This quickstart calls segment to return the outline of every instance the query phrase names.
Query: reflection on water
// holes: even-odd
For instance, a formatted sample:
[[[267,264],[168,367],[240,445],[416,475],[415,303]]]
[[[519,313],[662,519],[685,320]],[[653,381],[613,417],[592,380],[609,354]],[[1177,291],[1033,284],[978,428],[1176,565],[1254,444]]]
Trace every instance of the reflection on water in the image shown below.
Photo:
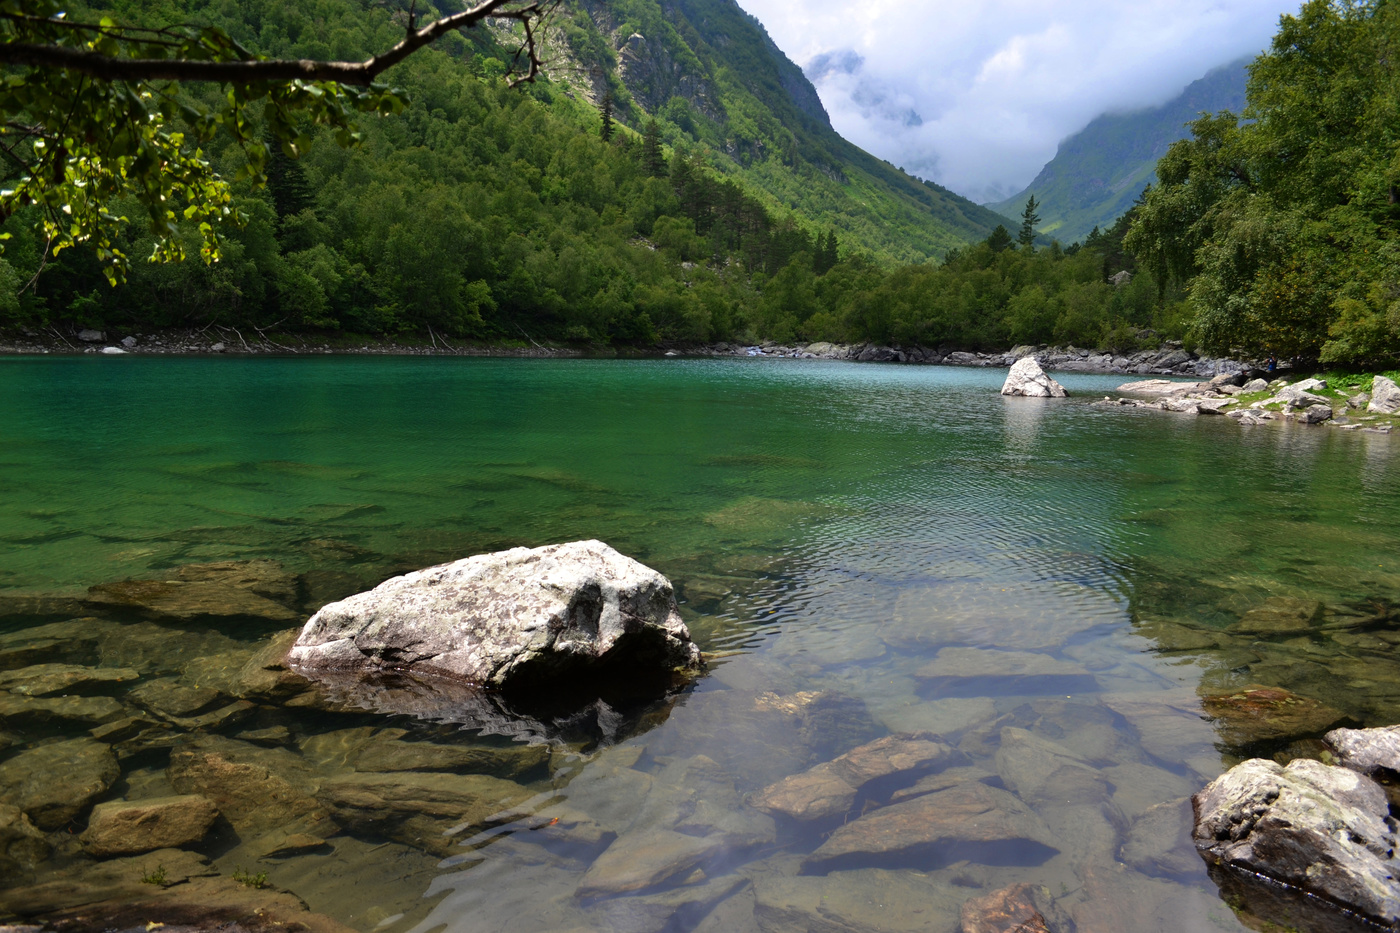
[[[1390,437],[1288,425],[1243,429],[1224,420],[1089,407],[1116,380],[1068,375],[1069,400],[1000,399],[998,371],[769,361],[570,362],[339,359],[331,360],[9,360],[0,366],[0,489],[0,920],[108,910],[101,925],[136,922],[111,904],[150,901],[238,912],[257,902],[303,919],[297,899],[244,883],[259,873],[318,912],[362,931],[958,930],[964,905],[1021,882],[1052,930],[1241,930],[1188,843],[1189,795],[1241,756],[1308,756],[1331,725],[1400,722],[1396,472]],[[597,537],[669,574],[695,637],[717,660],[685,693],[646,708],[592,710],[571,730],[535,722],[465,732],[443,708],[463,701],[417,685],[376,703],[312,687],[276,665],[291,630],[317,607],[396,573],[487,549]],[[208,830],[102,849],[100,829],[122,806],[196,794],[220,813]]]

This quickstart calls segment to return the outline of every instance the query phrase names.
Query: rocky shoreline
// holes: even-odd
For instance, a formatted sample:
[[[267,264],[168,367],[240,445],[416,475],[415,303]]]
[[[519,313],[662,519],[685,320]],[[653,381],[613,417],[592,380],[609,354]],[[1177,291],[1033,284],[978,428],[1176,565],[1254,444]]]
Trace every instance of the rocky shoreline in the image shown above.
[[[390,355],[557,358],[618,357],[731,357],[840,360],[844,361],[992,367],[1009,367],[1021,359],[1032,355],[1043,368],[1062,372],[1207,377],[1250,370],[1249,362],[1197,356],[1172,340],[1155,349],[1123,354],[1072,347],[1018,346],[1005,351],[975,352],[954,347],[892,346],[867,343],[842,344],[826,342],[780,344],[769,341],[756,344],[663,345],[652,348],[559,346],[534,343],[485,344],[446,339],[432,333],[427,340],[370,338],[354,335],[293,335],[212,325],[202,329],[174,329],[150,332],[87,329],[64,332],[56,328],[0,333],[0,355],[100,354],[105,355]]]

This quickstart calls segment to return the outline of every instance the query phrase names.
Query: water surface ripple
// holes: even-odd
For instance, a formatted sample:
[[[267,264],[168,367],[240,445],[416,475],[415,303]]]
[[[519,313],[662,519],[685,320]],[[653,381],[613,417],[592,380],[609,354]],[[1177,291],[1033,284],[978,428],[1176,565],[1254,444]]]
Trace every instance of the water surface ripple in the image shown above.
[[[0,804],[19,799],[13,762],[55,741],[110,742],[121,772],[92,800],[142,799],[202,788],[186,764],[202,755],[257,764],[308,801],[296,817],[237,807],[194,849],[222,873],[252,863],[315,910],[360,930],[425,933],[486,930],[957,931],[962,903],[1021,881],[1036,885],[1055,930],[1244,930],[1185,841],[1190,794],[1241,757],[1310,755],[1327,725],[1400,723],[1397,450],[1389,437],[1285,425],[1243,429],[1226,420],[1092,407],[1118,378],[1068,375],[1069,400],[1001,399],[1001,370],[761,360],[553,361],[368,358],[217,360],[90,358],[0,360]],[[257,649],[320,604],[407,570],[491,549],[597,537],[668,574],[696,639],[716,658],[709,674],[678,698],[598,724],[599,733],[537,752],[440,722],[291,703],[241,682]],[[810,821],[767,806],[766,789],[885,735],[917,732],[949,746],[939,763],[858,786],[845,807]],[[139,578],[188,582],[223,561],[260,561],[258,599],[277,603],[269,618],[127,613],[85,600],[90,585]],[[39,661],[135,670],[137,680],[86,688],[160,730],[120,732],[62,716],[43,718],[13,683]],[[0,905],[20,917],[36,915],[35,892],[77,891],[102,866],[58,836],[82,831],[85,809],[52,835],[47,860],[6,866]],[[1256,729],[1202,715],[1200,698],[1256,684],[1287,689],[1324,710],[1307,723]],[[239,713],[196,723],[153,706],[151,689],[213,689]],[[1252,609],[1322,605],[1310,628],[1274,632],[1248,627]],[[996,800],[1004,829],[937,818],[972,800]],[[273,858],[268,840],[301,830],[325,845]],[[377,816],[349,805],[351,785],[399,801]]]

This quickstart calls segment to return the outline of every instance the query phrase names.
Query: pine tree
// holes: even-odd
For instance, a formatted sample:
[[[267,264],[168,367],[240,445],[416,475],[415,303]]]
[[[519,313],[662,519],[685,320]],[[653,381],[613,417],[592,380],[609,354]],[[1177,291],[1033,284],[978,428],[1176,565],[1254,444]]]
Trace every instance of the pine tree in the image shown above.
[[[1005,226],[999,224],[988,237],[986,242],[994,252],[1001,252],[1013,246],[1014,242]]]
[[[1040,223],[1041,217],[1035,212],[1038,205],[1033,195],[1028,200],[1022,214],[1022,222],[1018,238],[1019,245],[1034,252],[1034,242],[1036,235],[1036,226]]]
[[[643,169],[650,175],[654,177],[663,177],[667,175],[667,162],[661,144],[660,129],[655,119],[649,119],[644,129],[641,158]]]
[[[838,241],[837,236],[834,230],[829,230],[827,236],[826,250],[824,260],[825,271],[830,271],[839,261]]]
[[[600,133],[601,139],[605,142],[609,142],[614,134],[614,123],[613,119],[614,101],[611,88],[605,93],[602,103],[602,120]]]

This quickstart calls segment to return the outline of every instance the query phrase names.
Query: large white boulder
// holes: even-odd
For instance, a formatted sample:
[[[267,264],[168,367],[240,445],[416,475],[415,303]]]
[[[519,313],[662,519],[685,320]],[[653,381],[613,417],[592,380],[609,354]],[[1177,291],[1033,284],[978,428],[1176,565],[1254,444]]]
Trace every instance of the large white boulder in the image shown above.
[[[1370,401],[1367,407],[1369,411],[1391,414],[1400,412],[1400,387],[1392,380],[1387,377],[1378,375],[1374,378]]]
[[[288,657],[289,666],[301,672],[330,671],[366,673],[402,672],[440,676],[485,688],[560,688],[598,679],[613,687],[662,681],[677,669],[699,670],[702,659],[677,611],[672,586],[663,575],[595,540],[480,555],[395,577],[366,592],[325,606],[307,622]]]
[[[1066,397],[1067,392],[1060,384],[1046,375],[1035,358],[1028,356],[1019,360],[1011,367],[1001,392],[1004,396],[1050,397],[1061,398]]]

